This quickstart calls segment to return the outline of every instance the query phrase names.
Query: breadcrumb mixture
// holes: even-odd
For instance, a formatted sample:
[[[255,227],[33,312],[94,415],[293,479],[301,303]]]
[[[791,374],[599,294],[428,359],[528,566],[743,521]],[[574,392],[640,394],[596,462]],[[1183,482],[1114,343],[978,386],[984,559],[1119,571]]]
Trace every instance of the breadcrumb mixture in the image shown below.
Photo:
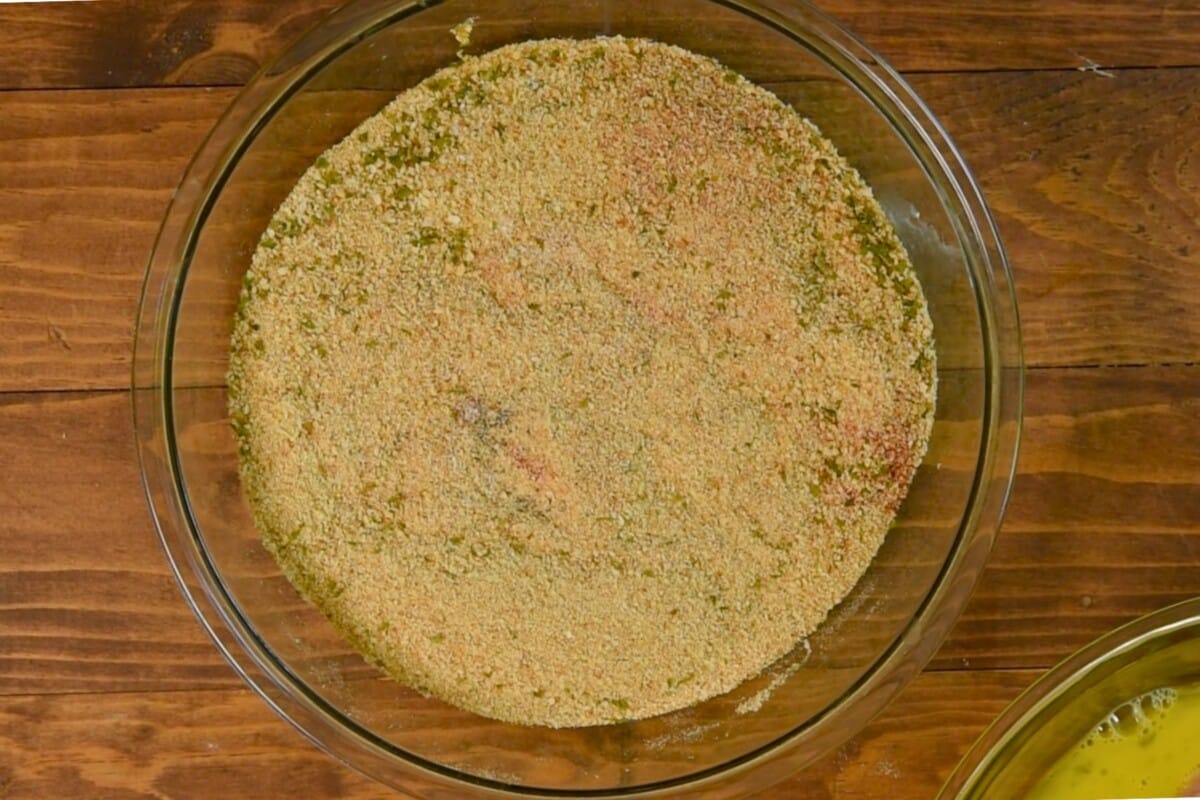
[[[791,650],[858,581],[886,534],[927,445],[935,399],[931,323],[908,257],[866,185],[813,126],[768,92],[706,57],[644,39],[530,41],[464,59],[404,93],[316,161],[277,212],[252,258],[231,340],[230,411],[239,442],[242,478],[265,542],[293,584],[389,674],[423,692],[487,716],[527,725],[580,726],[653,716],[726,692]]]

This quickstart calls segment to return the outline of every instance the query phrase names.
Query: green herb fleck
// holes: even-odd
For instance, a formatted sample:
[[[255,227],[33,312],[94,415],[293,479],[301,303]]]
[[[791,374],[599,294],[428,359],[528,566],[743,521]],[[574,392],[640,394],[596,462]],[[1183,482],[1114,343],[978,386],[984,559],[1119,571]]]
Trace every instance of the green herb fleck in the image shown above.
[[[425,247],[441,240],[441,233],[435,228],[426,226],[422,226],[410,239],[410,243],[415,247]]]

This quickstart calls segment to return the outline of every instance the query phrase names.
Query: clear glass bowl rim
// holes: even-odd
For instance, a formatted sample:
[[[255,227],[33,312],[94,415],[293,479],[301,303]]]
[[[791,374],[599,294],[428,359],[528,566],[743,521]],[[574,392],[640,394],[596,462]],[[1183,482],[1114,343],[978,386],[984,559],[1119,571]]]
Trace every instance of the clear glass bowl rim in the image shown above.
[[[185,599],[232,668],[277,713],[322,750],[364,773],[395,788],[428,783],[508,797],[675,797],[727,787],[751,770],[775,763],[770,783],[809,764],[850,737],[885,706],[928,662],[955,622],[984,567],[1007,503],[1016,466],[1023,394],[1023,370],[1018,316],[1011,272],[992,217],[977,182],[938,121],[901,76],[840,23],[804,0],[708,0],[742,13],[789,36],[863,92],[919,156],[924,169],[943,178],[952,195],[943,197],[965,246],[984,336],[984,423],[975,483],[955,544],[936,582],[902,633],[853,687],[822,713],[763,748],[726,763],[676,780],[612,790],[561,791],[505,784],[452,770],[391,746],[329,706],[272,656],[269,647],[239,612],[203,546],[180,475],[172,419],[171,362],[174,322],[196,236],[231,169],[254,136],[295,89],[340,53],[377,30],[445,0],[354,0],[329,15],[265,66],[232,101],[192,159],[168,207],[146,269],[134,335],[132,389],[134,425],[143,485],[155,527]]]

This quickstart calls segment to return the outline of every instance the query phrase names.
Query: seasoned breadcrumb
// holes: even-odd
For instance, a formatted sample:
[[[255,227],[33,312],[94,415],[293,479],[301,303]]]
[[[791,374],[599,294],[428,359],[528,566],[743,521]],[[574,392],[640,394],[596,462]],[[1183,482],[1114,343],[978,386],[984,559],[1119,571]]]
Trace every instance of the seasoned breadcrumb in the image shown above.
[[[708,58],[651,41],[619,38],[532,41],[465,58],[401,95],[316,161],[273,217],[248,270],[232,340],[229,408],[240,446],[241,476],[266,544],[294,585],[382,669],[421,691],[495,719],[550,726],[590,725],[665,713],[730,690],[792,649],[858,581],[882,542],[928,444],[935,399],[931,322],[907,255],[865,183],[817,130],[774,96]]]

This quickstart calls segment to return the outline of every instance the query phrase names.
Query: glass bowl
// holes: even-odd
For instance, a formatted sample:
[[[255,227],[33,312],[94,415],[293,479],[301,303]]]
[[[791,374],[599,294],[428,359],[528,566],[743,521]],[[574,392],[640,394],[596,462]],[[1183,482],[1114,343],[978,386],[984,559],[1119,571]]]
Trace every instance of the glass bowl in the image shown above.
[[[147,269],[136,334],[133,383],[135,424],[147,497],[165,549],[189,603],[234,669],[281,715],[326,751],[382,782],[422,797],[460,796],[467,789],[508,796],[728,796],[778,781],[852,737],[927,663],[962,609],[990,550],[1008,496],[1016,455],[1022,385],[1019,334],[1011,278],[993,222],[972,175],[930,112],[893,70],[833,20],[800,0],[589,0],[570,2],[452,0],[413,2],[359,0],[330,15],[263,70],[232,103],[192,161],[167,211]],[[682,711],[635,722],[566,730],[514,726],[480,718],[392,683],[360,658],[317,610],[300,599],[260,543],[238,480],[235,443],[224,403],[229,336],[241,281],[254,248],[273,211],[314,158],[400,92],[457,58],[452,25],[476,17],[471,53],[527,39],[618,34],[656,39],[709,55],[772,90],[819,126],[871,185],[911,254],[926,293],[937,339],[939,393],[931,447],[885,544],[857,587],[795,651],[734,691]]]
[[[1156,611],[1109,633],[1074,654],[1040,678],[1002,713],[966,754],[939,794],[940,800],[976,800],[1023,797],[1044,777],[1049,769],[1113,710],[1156,689],[1200,685],[1200,597]]]

